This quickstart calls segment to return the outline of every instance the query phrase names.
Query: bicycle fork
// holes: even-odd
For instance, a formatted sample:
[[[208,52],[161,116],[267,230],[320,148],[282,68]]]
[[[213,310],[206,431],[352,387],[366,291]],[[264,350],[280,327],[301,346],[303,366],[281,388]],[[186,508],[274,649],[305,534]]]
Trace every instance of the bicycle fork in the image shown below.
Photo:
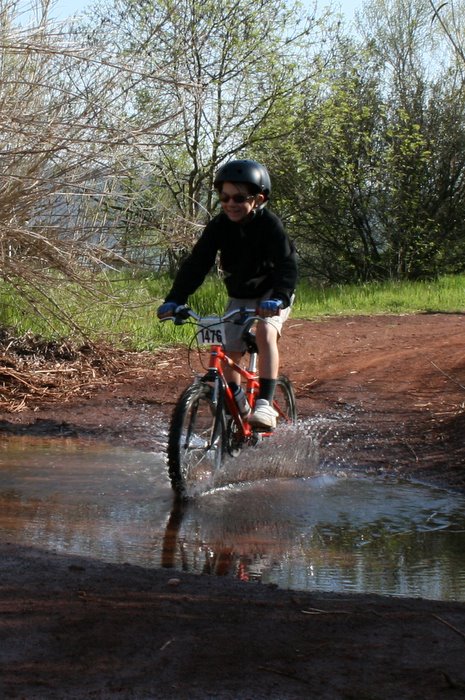
[[[209,449],[216,449],[218,444],[221,443],[225,433],[224,408],[224,389],[218,368],[219,363],[218,352],[215,353],[213,347],[210,358],[210,364],[207,372],[202,378],[202,382],[209,385],[211,389],[210,399],[214,408],[214,420]],[[226,390],[230,390],[228,386]]]

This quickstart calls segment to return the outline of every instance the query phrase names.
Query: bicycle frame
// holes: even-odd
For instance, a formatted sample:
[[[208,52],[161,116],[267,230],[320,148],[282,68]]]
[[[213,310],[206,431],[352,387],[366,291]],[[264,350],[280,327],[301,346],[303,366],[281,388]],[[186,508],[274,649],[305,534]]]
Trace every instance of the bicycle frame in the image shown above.
[[[222,346],[217,344],[211,344],[209,351],[209,365],[207,374],[202,377],[202,381],[216,383],[217,377],[221,380],[225,394],[226,404],[229,413],[233,419],[239,431],[241,438],[248,439],[252,437],[255,433],[249,423],[241,417],[231,389],[226,380],[223,369],[224,364],[228,366],[235,371],[239,373],[246,382],[246,388],[245,392],[250,406],[253,409],[257,392],[259,388],[259,378],[256,370],[257,364],[257,357],[256,353],[250,353],[249,365],[248,370],[242,367],[231,359],[226,353]]]

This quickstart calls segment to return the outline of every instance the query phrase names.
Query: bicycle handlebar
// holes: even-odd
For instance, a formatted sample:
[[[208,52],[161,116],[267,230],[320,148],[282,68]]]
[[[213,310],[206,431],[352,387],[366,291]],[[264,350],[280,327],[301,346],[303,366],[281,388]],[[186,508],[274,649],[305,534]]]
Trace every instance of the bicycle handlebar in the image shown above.
[[[194,319],[198,324],[202,324],[203,320],[209,324],[226,322],[235,316],[241,316],[240,324],[248,321],[257,320],[262,320],[261,317],[256,315],[256,309],[253,309],[244,307],[230,311],[221,316],[202,316],[198,314],[186,305],[181,305],[176,308],[173,316],[171,316],[160,319],[160,321],[173,321],[177,325],[181,325],[187,321],[189,317]]]

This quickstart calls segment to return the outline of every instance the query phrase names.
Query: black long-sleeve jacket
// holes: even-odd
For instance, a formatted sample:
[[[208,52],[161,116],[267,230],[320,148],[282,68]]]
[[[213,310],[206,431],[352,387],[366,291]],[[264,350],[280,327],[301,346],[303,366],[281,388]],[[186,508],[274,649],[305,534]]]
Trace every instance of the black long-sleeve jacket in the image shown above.
[[[188,298],[202,283],[215,262],[218,251],[220,256],[220,265],[224,275],[224,280],[229,297],[256,299],[271,290],[271,298],[282,299],[284,308],[288,307],[297,282],[297,266],[295,248],[285,232],[282,222],[276,215],[266,209],[256,210],[255,215],[249,221],[240,224],[233,222],[222,212],[212,219],[205,228],[201,236],[180,268],[170,291],[165,300],[185,304]]]

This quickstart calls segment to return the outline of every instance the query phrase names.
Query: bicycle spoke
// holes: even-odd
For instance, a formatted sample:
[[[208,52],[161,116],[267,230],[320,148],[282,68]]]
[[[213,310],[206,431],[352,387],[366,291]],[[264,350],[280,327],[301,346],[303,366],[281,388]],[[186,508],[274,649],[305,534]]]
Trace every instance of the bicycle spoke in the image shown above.
[[[278,424],[283,423],[292,424],[296,422],[297,417],[294,391],[291,383],[289,379],[282,374],[277,381],[273,404],[274,409],[278,412]]]
[[[211,400],[211,390],[208,385],[196,384],[186,390],[179,400],[171,422],[169,435],[168,446],[169,475],[174,489],[179,495],[188,496],[192,489],[210,483],[213,474],[221,465],[224,446],[224,427],[218,421],[216,417],[216,407]]]

